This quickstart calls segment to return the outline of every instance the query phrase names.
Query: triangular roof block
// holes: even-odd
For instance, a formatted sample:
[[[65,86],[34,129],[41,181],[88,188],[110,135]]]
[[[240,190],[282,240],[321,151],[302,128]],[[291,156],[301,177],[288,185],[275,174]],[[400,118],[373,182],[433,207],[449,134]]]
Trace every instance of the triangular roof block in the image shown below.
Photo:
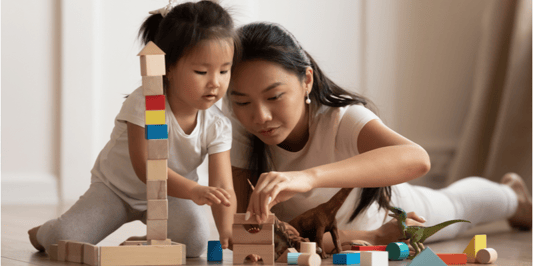
[[[163,55],[165,54],[156,44],[151,41],[139,52],[138,56],[149,55]]]
[[[416,256],[409,264],[406,265],[410,266],[447,266],[447,264],[438,256],[428,247],[426,247],[423,251]]]

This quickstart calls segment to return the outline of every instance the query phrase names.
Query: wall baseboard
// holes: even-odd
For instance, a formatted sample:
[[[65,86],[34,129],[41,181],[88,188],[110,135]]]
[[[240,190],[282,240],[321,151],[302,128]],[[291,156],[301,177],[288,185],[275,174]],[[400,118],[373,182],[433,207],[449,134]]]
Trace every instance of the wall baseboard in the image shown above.
[[[1,201],[2,205],[7,204],[17,205],[20,204],[56,204],[59,202],[56,176],[49,174],[43,174],[35,173],[37,174],[19,173],[2,173],[1,184]]]

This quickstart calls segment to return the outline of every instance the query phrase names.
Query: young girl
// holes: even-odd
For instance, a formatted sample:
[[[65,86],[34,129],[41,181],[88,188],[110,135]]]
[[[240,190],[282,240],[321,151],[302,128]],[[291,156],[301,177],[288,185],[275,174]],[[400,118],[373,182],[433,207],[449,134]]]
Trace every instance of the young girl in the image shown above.
[[[517,175],[508,174],[501,180],[505,185],[474,177],[463,179],[442,190],[434,190],[404,183],[425,174],[430,168],[429,157],[423,148],[388,128],[367,106],[369,100],[340,88],[324,74],[310,55],[304,50],[290,33],[279,25],[266,23],[244,25],[239,31],[242,50],[241,61],[235,64],[228,96],[227,115],[232,117],[233,129],[232,163],[234,182],[239,205],[238,211],[264,219],[271,208],[278,218],[287,222],[304,212],[328,200],[342,187],[354,188],[336,215],[341,243],[356,240],[385,245],[398,239],[400,234],[396,221],[387,216],[387,206],[398,206],[409,212],[407,225],[435,224],[452,219],[465,219],[473,222],[450,225],[431,237],[429,241],[452,238],[473,225],[507,218],[512,226],[531,229],[531,203],[525,185]],[[330,234],[325,234],[326,252],[333,250]],[[249,178],[255,187],[253,194],[247,183]]]
[[[236,208],[236,198],[233,188],[230,164],[231,132],[231,123],[214,104],[226,93],[230,77],[230,72],[236,49],[237,40],[232,19],[225,9],[209,0],[196,3],[186,3],[173,7],[169,5],[147,18],[140,30],[139,34],[145,44],[152,41],[165,52],[166,72],[164,83],[166,98],[166,123],[168,127],[169,154],[168,163],[168,236],[171,240],[187,245],[187,257],[197,257],[205,250],[209,236],[209,228],[200,205],[211,205],[223,248],[227,248],[230,243],[233,219]],[[99,155],[92,171],[91,186],[72,208],[61,216],[29,231],[31,243],[41,252],[59,240],[71,240],[96,244],[124,224],[136,220],[146,223],[146,176],[147,142],[145,138],[144,122],[145,101],[141,86],[127,97],[120,112],[116,118],[111,138]],[[199,185],[196,169],[205,158],[209,154],[209,187]]]

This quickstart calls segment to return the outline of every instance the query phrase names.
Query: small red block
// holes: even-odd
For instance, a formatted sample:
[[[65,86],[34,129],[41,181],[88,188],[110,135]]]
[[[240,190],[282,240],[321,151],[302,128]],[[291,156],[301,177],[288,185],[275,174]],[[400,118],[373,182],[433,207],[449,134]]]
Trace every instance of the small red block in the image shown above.
[[[155,95],[151,96],[145,96],[146,102],[146,110],[165,110],[165,95]]]
[[[448,265],[456,265],[467,264],[467,255],[464,253],[460,253],[462,254],[437,254],[440,258],[442,260]]]
[[[366,251],[386,251],[386,245],[380,245],[376,246],[352,246],[351,250]]]

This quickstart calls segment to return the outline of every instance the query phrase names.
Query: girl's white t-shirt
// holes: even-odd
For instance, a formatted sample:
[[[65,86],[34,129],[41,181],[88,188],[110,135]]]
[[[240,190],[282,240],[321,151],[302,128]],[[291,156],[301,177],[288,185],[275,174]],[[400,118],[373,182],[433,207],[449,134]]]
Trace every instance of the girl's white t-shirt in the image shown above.
[[[352,105],[338,108],[326,106],[322,106],[316,110],[311,109],[309,119],[309,139],[304,148],[296,152],[287,151],[275,145],[268,146],[272,155],[273,171],[298,171],[322,165],[337,162],[358,155],[357,140],[360,132],[367,122],[379,118],[371,111],[362,105]],[[337,222],[340,229],[363,230],[372,230],[380,227],[385,217],[385,210],[378,211],[378,204],[374,203],[357,217],[353,222],[348,223],[349,218],[357,206],[361,191],[361,188],[354,188],[336,215]],[[273,207],[272,211],[280,219],[287,222],[304,212],[319,205],[331,199],[334,194],[340,190],[339,188],[316,188],[306,193],[297,194],[292,198]],[[250,135],[233,115],[224,109],[227,116],[232,120],[233,134],[233,140],[231,156],[233,166],[244,169],[248,168],[248,153],[250,149]]]
[[[135,174],[129,155],[127,125],[126,121],[145,128],[145,98],[141,86],[128,96],[115,120],[115,125],[109,141],[98,156],[91,172],[92,176],[91,182],[103,182],[134,208],[142,211],[146,210],[146,186]],[[198,182],[197,168],[204,160],[207,154],[214,154],[230,150],[232,141],[231,121],[214,105],[208,109],[198,111],[196,127],[190,134],[186,134],[179,125],[171,110],[168,101],[166,101],[165,118],[168,129],[168,138],[169,146],[168,167],[174,171],[188,179]]]

